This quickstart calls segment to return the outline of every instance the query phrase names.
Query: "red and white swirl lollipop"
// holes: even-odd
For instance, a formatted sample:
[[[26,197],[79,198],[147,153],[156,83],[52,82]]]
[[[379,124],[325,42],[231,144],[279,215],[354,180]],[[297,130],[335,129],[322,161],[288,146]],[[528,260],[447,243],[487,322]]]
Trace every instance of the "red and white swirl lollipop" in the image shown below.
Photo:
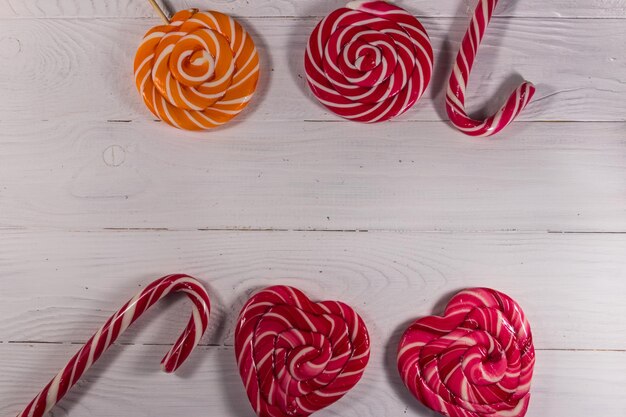
[[[305,68],[309,85],[316,98],[331,111],[347,119],[362,122],[381,122],[403,114],[421,97],[430,81],[433,67],[433,51],[427,32],[418,20],[403,9],[384,1],[354,1],[324,18],[316,27],[310,37],[305,55]]]
[[[413,395],[428,407],[448,417],[522,417],[527,412],[530,396],[529,392],[535,360],[535,356],[530,326],[520,306],[512,299],[506,295],[491,289],[477,288],[463,291],[454,296],[448,304],[443,316],[432,316],[423,318],[413,323],[402,336],[398,352],[398,368],[402,379]]]
[[[497,4],[499,0],[480,0],[474,14],[470,25],[464,37],[450,78],[446,96],[446,107],[448,115],[453,125],[459,130],[469,136],[491,136],[499,132],[512,122],[530,102],[535,92],[535,88],[531,82],[523,82],[510,96],[502,108],[493,115],[483,120],[476,120],[467,114],[465,106],[465,98],[468,81],[479,47]]]
[[[300,291],[292,287],[276,286],[265,289],[251,297],[242,310],[235,333],[235,348],[239,370],[250,402],[259,417],[305,417],[337,401],[359,382],[369,359],[369,336],[364,322],[352,308],[343,303],[334,301],[312,302]]]

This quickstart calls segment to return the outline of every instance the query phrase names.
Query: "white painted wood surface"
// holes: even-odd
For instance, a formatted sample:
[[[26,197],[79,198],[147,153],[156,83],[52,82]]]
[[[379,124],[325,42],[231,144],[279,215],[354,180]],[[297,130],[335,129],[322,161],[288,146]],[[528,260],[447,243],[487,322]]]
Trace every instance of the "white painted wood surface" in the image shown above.
[[[129,415],[141,417],[180,415],[192,417],[221,416],[254,417],[254,413],[247,403],[243,386],[239,380],[232,347],[200,347],[175,376],[159,373],[159,361],[168,349],[164,346],[147,346],[125,345],[113,347],[54,411],[54,416],[94,416],[125,417]],[[626,411],[626,399],[622,389],[626,383],[626,352],[585,352],[539,351],[528,417],[555,416],[623,416]],[[339,402],[315,415],[321,417],[435,416],[410,396],[393,370],[395,346],[390,346],[372,359],[360,383]],[[4,371],[0,388],[0,413],[8,416],[28,401],[33,387],[46,384],[48,375],[53,375],[79,347],[74,345],[12,344],[0,344],[0,365]]]
[[[147,1],[111,0],[104,1],[92,0],[0,0],[0,17],[120,17],[154,17],[154,12]],[[193,7],[201,9],[206,8],[223,11],[238,16],[285,16],[292,17],[313,16],[320,17],[326,15],[329,11],[347,4],[345,0],[326,0],[320,1],[298,0],[214,0],[209,3],[198,0],[179,0],[165,1],[159,0],[160,4],[170,11]],[[623,0],[526,0],[517,2],[501,1],[496,12],[496,16],[517,17],[542,17],[565,18],[577,17],[598,18],[623,18],[626,11]],[[461,16],[465,17],[470,15],[477,0],[440,0],[436,1],[422,0],[397,0],[403,6],[418,16],[433,16],[440,17]]]
[[[110,231],[86,232],[5,230],[0,252],[6,257],[2,271],[16,279],[3,280],[0,295],[0,333],[6,341],[80,342],[84,340],[128,298],[164,271],[180,271],[196,276],[208,285],[215,302],[212,325],[205,343],[230,345],[237,314],[252,291],[277,282],[283,282],[300,288],[315,298],[332,297],[353,304],[366,319],[374,339],[383,341],[394,335],[398,327],[419,316],[442,310],[444,299],[464,287],[485,286],[494,287],[511,294],[528,310],[536,337],[536,347],[543,349],[590,349],[619,350],[626,345],[626,323],[612,319],[623,313],[626,280],[626,235],[500,232],[496,233],[301,232],[189,231]],[[155,327],[137,326],[138,341],[148,343],[172,343],[188,314],[187,308],[176,307],[174,316],[155,314]],[[38,288],[36,282],[50,283]]]
[[[372,127],[347,123],[257,122],[242,120],[233,127],[213,134],[181,133],[159,123],[55,122],[4,122],[0,150],[0,174],[2,178],[0,226],[84,229],[151,227],[171,229],[396,230],[497,231],[501,230],[548,231],[626,231],[626,123],[517,123],[498,140],[466,140],[444,123],[391,123]]]
[[[252,290],[275,283],[295,284],[315,298],[341,299],[354,305],[366,319],[374,340],[372,363],[356,390],[319,416],[433,416],[407,394],[394,370],[393,351],[403,325],[422,315],[441,312],[448,295],[467,286],[491,286],[513,295],[526,309],[535,333],[538,358],[529,417],[626,416],[626,206],[626,0],[501,0],[468,87],[471,109],[496,109],[522,76],[537,83],[540,91],[519,122],[491,141],[467,139],[450,128],[444,119],[442,90],[475,0],[399,1],[421,18],[430,33],[436,52],[436,76],[422,102],[397,121],[372,127],[346,123],[329,114],[308,94],[302,74],[302,49],[317,19],[344,1],[264,0],[216,0],[210,6],[242,17],[260,45],[264,72],[259,92],[250,109],[228,127],[205,134],[179,132],[152,120],[135,92],[131,72],[133,53],[142,34],[158,21],[145,0],[0,0],[0,370],[0,415],[15,415],[111,313],[150,280],[171,272],[187,272],[205,281],[215,302],[210,330],[199,350],[177,376],[160,375],[157,363],[184,323],[189,310],[184,301],[168,301],[151,312],[118,343],[54,411],[54,416],[189,416],[252,417],[233,363],[232,332],[238,311]],[[170,9],[207,5],[201,1],[169,1]]]
[[[0,87],[12,97],[0,104],[3,120],[74,121],[117,121],[148,122],[150,116],[136,90],[131,68],[138,41],[151,26],[159,23],[159,19],[118,18],[70,19],[1,18],[0,52],[7,63],[0,68]],[[608,19],[498,18],[493,20],[480,50],[478,60],[469,83],[468,104],[471,109],[497,110],[523,77],[538,85],[536,98],[521,116],[521,121],[626,121],[626,26],[623,19]],[[245,25],[254,35],[260,50],[262,71],[259,94],[238,122],[250,127],[253,121],[342,121],[316,102],[306,85],[303,66],[304,47],[319,18],[269,18],[245,18]],[[445,115],[442,105],[450,68],[468,24],[468,18],[424,18],[423,22],[432,40],[435,53],[435,76],[423,99],[398,121],[440,121]],[[232,124],[213,136],[234,130]],[[168,128],[163,135],[171,136]]]

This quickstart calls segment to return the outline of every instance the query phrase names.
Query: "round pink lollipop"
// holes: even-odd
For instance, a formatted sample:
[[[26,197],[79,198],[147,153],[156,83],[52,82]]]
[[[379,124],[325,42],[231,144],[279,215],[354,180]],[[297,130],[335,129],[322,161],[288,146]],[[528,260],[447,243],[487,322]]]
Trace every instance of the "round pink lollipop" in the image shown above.
[[[535,355],[530,327],[522,310],[516,302],[506,295],[491,289],[477,288],[463,291],[454,296],[448,304],[443,316],[432,316],[419,319],[408,328],[400,342],[397,359],[399,372],[406,386],[426,406],[446,416],[453,417],[522,417],[527,412],[530,396],[529,392],[535,359]]]
[[[343,303],[334,301],[312,302],[300,291],[292,287],[274,286],[261,291],[248,300],[241,312],[235,334],[235,349],[239,371],[252,406],[259,417],[305,417],[335,402],[355,386],[360,379],[369,360],[369,336],[364,322],[352,308]]]
[[[427,32],[417,19],[403,9],[384,1],[355,1],[333,12],[321,21],[311,34],[305,56],[305,69],[310,88],[319,101],[333,112],[347,119],[362,122],[381,122],[403,114],[421,97],[431,78],[433,65],[433,51]]]

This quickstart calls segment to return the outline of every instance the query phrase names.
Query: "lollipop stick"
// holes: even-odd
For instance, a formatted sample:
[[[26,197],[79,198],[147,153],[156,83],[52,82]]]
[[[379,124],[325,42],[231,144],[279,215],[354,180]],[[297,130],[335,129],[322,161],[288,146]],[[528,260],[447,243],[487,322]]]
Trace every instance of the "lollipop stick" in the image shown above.
[[[154,9],[159,15],[165,24],[169,24],[170,22],[169,18],[167,16],[163,10],[156,2],[156,0],[148,0]]]

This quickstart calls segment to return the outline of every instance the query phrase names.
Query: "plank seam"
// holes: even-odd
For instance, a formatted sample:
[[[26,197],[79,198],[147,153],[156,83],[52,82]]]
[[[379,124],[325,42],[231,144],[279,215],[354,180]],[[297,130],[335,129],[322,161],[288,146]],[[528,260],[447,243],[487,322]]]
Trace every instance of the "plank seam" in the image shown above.
[[[618,230],[552,230],[504,228],[505,229],[390,229],[380,228],[358,229],[294,228],[266,228],[244,227],[198,228],[139,227],[112,227],[79,229],[18,226],[2,226],[0,231],[48,232],[69,233],[95,233],[118,232],[169,232],[173,233],[190,232],[241,232],[260,233],[265,232],[288,233],[382,233],[433,234],[519,234],[557,234],[612,235],[624,235],[626,231]]]
[[[152,16],[114,16],[106,15],[84,16],[76,15],[70,16],[67,15],[63,16],[8,16],[0,17],[0,21],[7,20],[28,20],[26,19],[38,20],[126,20],[149,21],[160,22],[159,18]],[[529,16],[503,15],[497,15],[492,18],[495,20],[507,20],[511,19],[528,20],[545,20],[554,21],[577,20],[593,20],[606,21],[610,20],[621,21],[626,19],[626,16],[608,16],[604,17],[600,16]],[[318,20],[326,16],[324,15],[305,15],[301,16],[291,15],[239,15],[231,14],[232,17],[242,20],[276,20],[293,21]],[[421,20],[437,19],[466,20],[471,18],[471,15],[463,16],[422,14],[414,14],[415,17]]]
[[[626,349],[587,348],[536,348],[535,351],[558,352],[603,352],[626,353]],[[61,342],[39,341],[0,341],[0,344],[23,345],[82,345],[86,342]],[[123,342],[119,343],[115,342],[112,346],[128,346],[132,347],[137,346],[157,346],[170,347],[174,344],[168,343],[139,343]],[[234,348],[233,344],[214,344],[216,343],[206,344],[200,343],[198,347]]]

